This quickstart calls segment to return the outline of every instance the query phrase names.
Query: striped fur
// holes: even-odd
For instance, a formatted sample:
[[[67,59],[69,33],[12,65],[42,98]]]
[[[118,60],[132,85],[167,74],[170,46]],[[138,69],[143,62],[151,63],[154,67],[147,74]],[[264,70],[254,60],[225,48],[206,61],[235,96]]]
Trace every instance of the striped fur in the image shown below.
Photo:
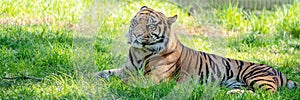
[[[150,77],[155,82],[167,81],[175,78],[179,82],[184,81],[191,76],[197,76],[197,81],[202,82],[213,81],[220,82],[220,84],[230,88],[239,88],[243,87],[256,88],[263,88],[272,92],[275,92],[277,88],[288,85],[291,88],[297,85],[293,82],[288,80],[282,73],[267,65],[226,58],[216,55],[194,50],[184,46],[177,38],[171,29],[171,25],[176,21],[177,15],[171,17],[167,17],[163,14],[145,6],[144,5],[131,21],[131,25],[127,34],[128,42],[131,46],[129,50],[127,61],[124,66],[118,69],[105,70],[97,73],[96,77],[108,78],[113,75],[123,78],[127,78],[129,74],[140,70],[144,70],[144,75]]]

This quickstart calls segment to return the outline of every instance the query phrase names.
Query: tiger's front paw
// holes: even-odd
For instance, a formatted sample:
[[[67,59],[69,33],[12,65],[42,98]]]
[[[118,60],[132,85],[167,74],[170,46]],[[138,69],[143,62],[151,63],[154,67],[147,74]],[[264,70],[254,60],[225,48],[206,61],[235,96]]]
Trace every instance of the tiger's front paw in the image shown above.
[[[238,94],[242,94],[246,92],[253,94],[253,91],[249,90],[245,90],[237,89],[234,89],[227,91],[226,95],[227,94],[233,94],[237,93]]]
[[[111,78],[109,77],[112,76],[112,72],[109,70],[104,70],[99,72],[94,76],[96,79],[102,78],[107,79]]]

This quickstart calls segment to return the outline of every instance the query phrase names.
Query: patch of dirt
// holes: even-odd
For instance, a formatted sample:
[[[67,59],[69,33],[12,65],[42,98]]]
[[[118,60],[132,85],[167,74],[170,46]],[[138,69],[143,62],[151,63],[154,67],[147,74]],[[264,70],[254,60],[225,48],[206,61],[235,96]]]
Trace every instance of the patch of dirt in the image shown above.
[[[180,34],[191,35],[197,35],[212,36],[212,37],[217,36],[228,37],[228,36],[227,32],[226,32],[219,27],[215,25],[208,25],[196,26],[180,25],[175,25],[173,28],[173,32]]]

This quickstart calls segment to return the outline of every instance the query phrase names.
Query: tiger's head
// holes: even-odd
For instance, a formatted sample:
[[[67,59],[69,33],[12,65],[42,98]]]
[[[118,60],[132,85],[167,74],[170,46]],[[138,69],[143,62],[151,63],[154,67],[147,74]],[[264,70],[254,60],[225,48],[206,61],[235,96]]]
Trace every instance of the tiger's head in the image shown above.
[[[172,23],[176,22],[177,16],[178,15],[176,15],[172,17],[166,17],[163,13],[159,12],[147,7],[148,6],[143,6],[131,20],[129,30],[126,36],[128,39],[128,43],[131,44],[131,47],[142,49],[146,50],[159,52],[160,51],[164,49],[170,35],[171,27]]]

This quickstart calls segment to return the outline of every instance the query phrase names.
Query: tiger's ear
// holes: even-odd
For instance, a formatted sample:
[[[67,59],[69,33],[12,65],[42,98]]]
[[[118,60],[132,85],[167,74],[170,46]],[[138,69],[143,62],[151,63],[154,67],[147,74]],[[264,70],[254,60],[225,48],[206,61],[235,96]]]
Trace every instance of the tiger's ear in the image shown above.
[[[177,15],[173,15],[175,16],[169,17],[167,18],[167,22],[170,26],[171,25],[175,22],[176,22],[177,18]]]
[[[143,6],[139,9],[142,10],[148,9],[148,7],[147,6]]]

